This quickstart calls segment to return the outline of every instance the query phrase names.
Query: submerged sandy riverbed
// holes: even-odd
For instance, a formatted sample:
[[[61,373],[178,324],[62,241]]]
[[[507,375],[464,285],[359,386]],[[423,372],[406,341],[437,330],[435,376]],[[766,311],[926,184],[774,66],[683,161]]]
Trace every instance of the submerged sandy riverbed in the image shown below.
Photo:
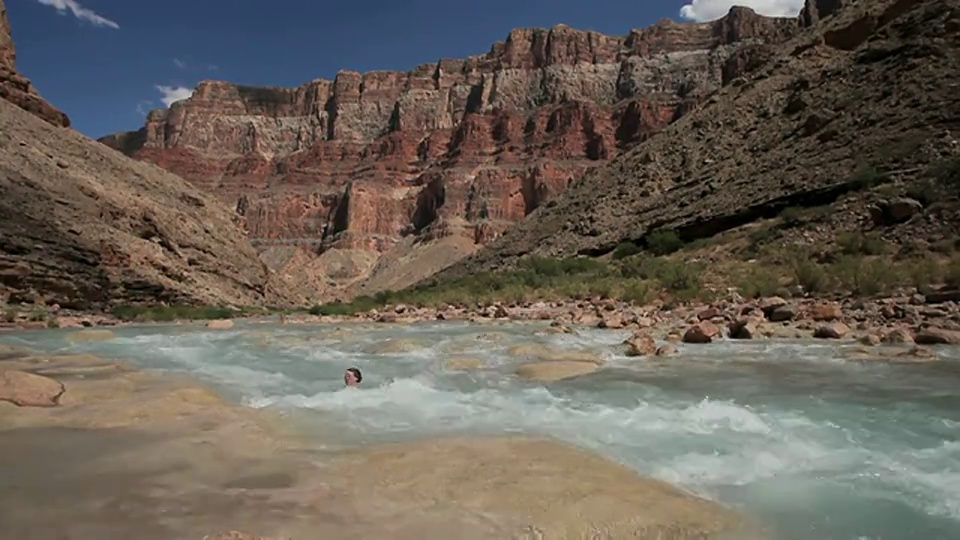
[[[271,537],[300,539],[431,538],[732,538],[759,537],[737,513],[652,480],[594,454],[549,439],[514,436],[474,436],[436,437],[346,449],[325,447],[321,436],[302,434],[274,409],[258,410],[231,405],[212,390],[189,378],[138,371],[123,363],[87,354],[50,354],[0,345],[0,370],[35,373],[61,382],[65,389],[56,407],[21,407],[0,400],[0,538],[35,539],[190,539],[232,530]]]

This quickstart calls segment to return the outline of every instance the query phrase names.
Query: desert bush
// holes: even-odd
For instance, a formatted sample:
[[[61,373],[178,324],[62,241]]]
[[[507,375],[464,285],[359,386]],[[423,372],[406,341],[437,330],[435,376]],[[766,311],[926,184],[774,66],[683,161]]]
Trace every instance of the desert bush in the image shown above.
[[[925,206],[929,205],[939,200],[941,193],[940,187],[931,179],[925,178],[916,181],[909,185],[905,191],[905,195],[910,198],[914,199]]]
[[[924,176],[932,180],[942,187],[949,191],[951,195],[956,196],[959,189],[960,191],[960,156],[954,156],[932,163],[924,172]]]
[[[933,286],[941,282],[942,276],[942,272],[940,264],[933,257],[921,257],[923,258],[911,259],[902,262],[899,266],[907,284],[914,287],[921,292],[926,292]]]
[[[777,239],[780,233],[773,227],[767,226],[763,226],[750,232],[748,236],[749,244],[740,254],[740,257],[745,260],[761,257],[774,248]]]
[[[623,301],[638,305],[643,305],[653,301],[659,292],[659,288],[656,283],[650,281],[633,279],[625,281],[619,297]]]
[[[669,230],[658,230],[650,233],[646,238],[646,242],[648,250],[655,255],[665,255],[673,253],[683,247],[683,242],[675,231]]]
[[[826,271],[824,267],[805,255],[800,254],[789,259],[787,264],[795,283],[801,287],[804,292],[812,294],[824,293],[830,290],[832,283],[829,275]]]
[[[671,294],[689,299],[697,296],[701,293],[703,265],[680,260],[674,260],[663,257],[657,257],[641,254],[621,261],[619,272],[623,278],[655,281],[664,290]]]
[[[739,268],[734,281],[735,285],[743,296],[747,298],[758,298],[772,296],[778,294],[781,288],[780,281],[781,269],[760,263],[750,265],[745,268]]]
[[[607,266],[599,261],[585,257],[555,258],[536,256],[532,256],[521,261],[520,266],[521,271],[525,269],[531,272],[533,276],[542,277],[553,277],[565,275],[577,275],[603,273],[607,270]]]
[[[944,281],[947,286],[951,288],[960,288],[960,255],[956,255],[950,259],[945,269],[944,276]]]
[[[854,256],[861,255],[880,255],[890,252],[890,244],[875,235],[870,235],[857,232],[845,232],[837,235],[836,242],[842,254]]]
[[[836,277],[841,287],[855,295],[872,296],[889,291],[892,286],[897,283],[897,275],[892,266],[868,257],[844,256],[831,266],[831,271]]]
[[[934,203],[945,197],[955,197],[960,189],[960,157],[953,157],[931,163],[919,176],[907,186],[905,195],[918,201],[926,206]]]
[[[796,227],[803,224],[805,222],[803,209],[799,207],[789,207],[781,211],[779,215],[785,227],[790,228]]]
[[[869,189],[888,182],[888,175],[879,171],[875,168],[871,166],[861,166],[849,177],[848,182],[856,189]]]
[[[639,246],[632,242],[622,242],[616,247],[612,253],[612,260],[620,260],[640,253],[642,250]]]

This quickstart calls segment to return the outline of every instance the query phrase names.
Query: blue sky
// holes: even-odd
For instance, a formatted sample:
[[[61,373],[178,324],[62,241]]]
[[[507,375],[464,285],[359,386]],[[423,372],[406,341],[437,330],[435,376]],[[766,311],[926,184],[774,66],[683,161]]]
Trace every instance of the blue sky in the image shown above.
[[[710,20],[724,14],[733,3],[749,5],[769,14],[797,14],[801,0],[489,0],[464,4],[439,0],[368,0],[364,1],[284,0],[167,0],[159,4],[142,0],[6,0],[20,71],[32,80],[43,96],[70,116],[76,129],[94,138],[115,131],[140,128],[146,110],[165,106],[161,98],[181,95],[202,79],[218,79],[248,84],[294,86],[317,77],[332,78],[338,70],[408,69],[422,63],[486,52],[494,41],[504,39],[511,27],[548,27],[558,23],[613,34],[626,34],[630,28],[646,26],[662,18]]]

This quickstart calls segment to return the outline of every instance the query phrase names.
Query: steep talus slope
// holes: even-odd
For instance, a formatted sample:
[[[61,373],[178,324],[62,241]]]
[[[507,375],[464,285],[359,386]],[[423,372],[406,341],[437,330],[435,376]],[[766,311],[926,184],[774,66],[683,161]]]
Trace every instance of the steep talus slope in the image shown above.
[[[797,20],[764,18],[746,8],[734,8],[725,19],[699,24],[664,21],[624,36],[610,36],[559,25],[549,29],[515,29],[486,54],[460,59],[445,59],[407,71],[340,72],[333,81],[318,79],[294,88],[261,88],[216,81],[200,82],[191,98],[150,114],[142,130],[103,137],[101,141],[134,157],[157,164],[214,193],[243,216],[252,242],[260,249],[295,245],[336,258],[353,257],[355,273],[334,281],[368,290],[415,280],[495,239],[501,232],[563,191],[571,180],[680,117],[720,86],[724,79],[763,52],[766,44],[782,42],[800,31]],[[456,239],[456,251],[433,250],[429,244],[451,236],[469,240],[470,250]],[[389,263],[380,264],[367,253],[385,253]]]
[[[960,150],[960,0],[880,0],[853,2],[810,0],[800,19],[814,25],[778,48],[765,50],[763,61],[741,61],[744,70],[696,110],[604,166],[589,171],[557,199],[537,211],[485,249],[445,272],[446,277],[484,269],[509,266],[524,254],[565,255],[606,253],[625,240],[642,242],[652,230],[672,229],[688,240],[707,236],[789,206],[822,203],[844,191],[857,188],[863,170],[911,172]]]
[[[0,255],[0,296],[12,301],[55,302],[65,307],[88,309],[129,302],[155,302],[254,305],[286,302],[268,286],[269,273],[235,222],[233,212],[182,179],[155,166],[130,159],[71,130],[53,126],[0,99]]]
[[[13,67],[14,50],[1,0],[0,57],[0,103],[0,302],[44,302],[79,309],[92,309],[133,302],[178,302],[240,305],[289,304],[293,299],[282,288],[273,286],[272,276],[238,226],[236,214],[207,194],[178,177],[155,166],[132,160],[70,129],[64,116],[31,91],[4,86],[11,81],[25,81]]]

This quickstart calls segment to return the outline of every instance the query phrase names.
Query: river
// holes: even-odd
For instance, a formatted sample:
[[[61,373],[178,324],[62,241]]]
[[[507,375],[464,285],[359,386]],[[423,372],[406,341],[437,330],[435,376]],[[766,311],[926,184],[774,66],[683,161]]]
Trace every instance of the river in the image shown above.
[[[443,322],[408,325],[274,325],[241,321],[230,331],[178,325],[115,328],[111,340],[73,342],[67,329],[0,334],[0,342],[48,351],[83,352],[128,360],[138,367],[190,374],[214,386],[228,398],[246,406],[284,410],[298,430],[316,435],[317,446],[350,446],[452,433],[481,434],[512,432],[552,436],[595,451],[637,471],[731,506],[769,526],[779,539],[960,539],[960,349],[939,347],[937,362],[898,363],[851,360],[854,343],[819,341],[726,341],[705,345],[679,345],[679,356],[645,359],[627,358],[618,345],[629,332],[580,328],[576,334],[550,334],[538,323],[482,324]],[[515,377],[515,367],[540,346],[554,351],[591,353],[605,360],[603,369],[574,379],[545,383]],[[361,388],[343,388],[343,370],[354,365],[365,373]],[[483,365],[458,371],[446,364],[452,357]]]

